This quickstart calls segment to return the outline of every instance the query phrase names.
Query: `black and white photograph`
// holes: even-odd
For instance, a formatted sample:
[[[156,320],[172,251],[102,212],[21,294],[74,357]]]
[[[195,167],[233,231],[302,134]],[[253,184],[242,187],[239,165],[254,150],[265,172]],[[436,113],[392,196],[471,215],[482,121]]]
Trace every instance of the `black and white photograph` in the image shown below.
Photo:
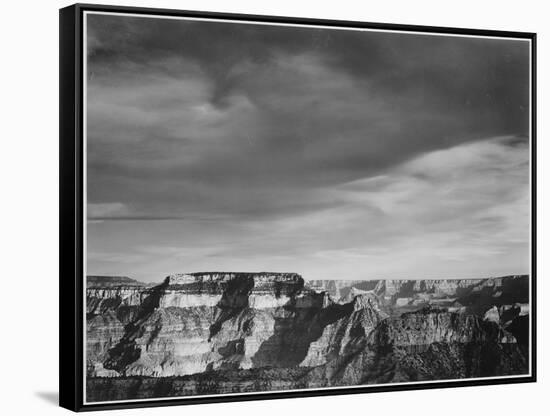
[[[291,0],[112,0],[87,3],[30,0],[3,4],[1,78],[2,82],[2,296],[0,300],[2,365],[0,415],[52,416],[113,411],[118,416],[326,416],[478,416],[538,416],[547,404],[550,387],[550,361],[543,355],[550,345],[550,255],[550,223],[543,214],[550,211],[550,103],[550,9],[538,0],[464,0],[452,2],[414,0],[312,2]]]
[[[82,320],[84,405],[212,397],[234,397],[267,393],[325,391],[420,386],[426,383],[526,380],[533,375],[532,170],[532,40],[522,37],[331,25],[260,20],[93,11],[83,14],[83,312]]]

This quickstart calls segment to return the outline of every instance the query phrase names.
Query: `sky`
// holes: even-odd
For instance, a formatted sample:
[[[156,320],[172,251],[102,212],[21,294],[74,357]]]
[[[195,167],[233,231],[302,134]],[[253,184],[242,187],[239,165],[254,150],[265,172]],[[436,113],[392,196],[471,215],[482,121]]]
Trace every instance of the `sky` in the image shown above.
[[[126,275],[144,281],[160,281],[169,274],[202,271],[263,271],[298,272],[307,279],[476,278],[529,272],[530,208],[529,171],[529,42],[520,40],[426,35],[394,32],[348,30],[92,14],[87,16],[87,274]]]

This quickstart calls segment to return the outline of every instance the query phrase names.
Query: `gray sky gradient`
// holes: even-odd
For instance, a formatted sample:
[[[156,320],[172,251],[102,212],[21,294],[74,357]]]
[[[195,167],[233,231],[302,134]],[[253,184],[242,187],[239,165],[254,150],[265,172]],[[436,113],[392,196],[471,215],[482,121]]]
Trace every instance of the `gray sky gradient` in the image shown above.
[[[529,272],[529,44],[525,41],[258,25],[99,15],[88,15],[87,159],[88,163],[88,274],[124,274],[146,281],[159,281],[169,273],[214,270],[299,272],[307,278],[433,278],[478,277]]]

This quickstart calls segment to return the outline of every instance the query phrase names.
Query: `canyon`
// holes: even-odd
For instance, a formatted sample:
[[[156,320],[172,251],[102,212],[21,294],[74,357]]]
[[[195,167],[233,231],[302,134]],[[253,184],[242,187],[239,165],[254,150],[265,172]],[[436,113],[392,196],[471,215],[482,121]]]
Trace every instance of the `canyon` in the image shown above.
[[[423,280],[305,280],[297,273],[266,273],[201,272],[169,275],[158,285],[142,283],[127,277],[107,276],[88,276],[86,294],[86,392],[88,402],[98,401],[248,392],[500,376],[527,374],[529,359],[529,276],[523,275],[477,279]]]

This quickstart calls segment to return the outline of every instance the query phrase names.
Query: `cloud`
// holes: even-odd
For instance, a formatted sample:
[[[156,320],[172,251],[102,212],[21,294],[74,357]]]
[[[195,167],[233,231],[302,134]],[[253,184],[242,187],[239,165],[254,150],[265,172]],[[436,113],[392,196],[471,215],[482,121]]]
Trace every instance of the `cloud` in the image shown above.
[[[91,42],[89,49],[88,134],[89,200],[94,203],[124,202],[136,216],[179,216],[184,212],[240,213],[244,204],[264,216],[285,210],[284,201],[295,201],[298,193],[304,194],[302,205],[307,206],[310,188],[332,185],[377,174],[419,154],[494,135],[526,135],[528,131],[528,43],[508,40],[407,35],[384,32],[363,32],[154,19],[98,15],[90,15],[88,25]],[[262,191],[273,198],[253,198]],[[289,187],[299,191],[287,195]]]
[[[451,265],[457,273],[476,275],[499,269],[524,269],[525,233],[528,228],[528,201],[529,45],[525,41],[353,31],[93,15],[89,18],[87,127],[88,185],[90,251],[100,247],[145,256],[135,267],[148,277],[158,272],[209,268],[296,268],[313,275],[397,275],[420,272],[438,274]],[[93,261],[98,270],[117,269],[116,261]],[[171,260],[170,247],[180,247],[183,255]],[[159,259],[142,249],[157,246]]]
[[[530,201],[529,196],[528,148],[526,143],[510,145],[511,138],[503,137],[459,145],[446,150],[430,152],[402,164],[386,175],[347,183],[320,192],[326,200],[340,201],[331,207],[321,203],[316,210],[266,219],[244,217],[237,221],[233,219],[201,223],[194,221],[169,222],[161,229],[138,222],[103,225],[101,233],[97,227],[90,226],[91,235],[104,238],[107,228],[123,242],[125,233],[133,232],[133,252],[143,257],[136,264],[152,270],[147,275],[162,275],[174,272],[212,269],[243,270],[294,270],[309,278],[347,278],[476,277],[526,272],[528,268],[529,226]],[[118,268],[117,262],[103,265]],[[136,274],[144,273],[140,267],[136,267]]]

